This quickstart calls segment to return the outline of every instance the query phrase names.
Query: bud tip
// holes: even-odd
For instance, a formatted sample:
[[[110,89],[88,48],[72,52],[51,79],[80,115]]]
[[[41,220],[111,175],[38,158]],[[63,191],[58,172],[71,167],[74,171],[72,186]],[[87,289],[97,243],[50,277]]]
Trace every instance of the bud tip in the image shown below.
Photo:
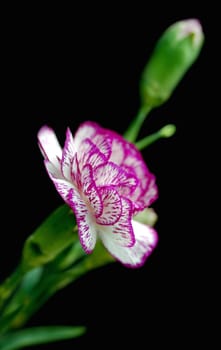
[[[170,137],[174,135],[176,131],[176,126],[173,124],[169,124],[165,126],[160,130],[161,137],[169,138]]]
[[[180,26],[180,30],[178,35],[179,35],[178,39],[181,39],[185,37],[192,37],[192,41],[194,45],[198,46],[201,42],[204,36],[203,33],[202,26],[199,20],[195,18],[191,18],[189,19],[183,20],[179,22]]]

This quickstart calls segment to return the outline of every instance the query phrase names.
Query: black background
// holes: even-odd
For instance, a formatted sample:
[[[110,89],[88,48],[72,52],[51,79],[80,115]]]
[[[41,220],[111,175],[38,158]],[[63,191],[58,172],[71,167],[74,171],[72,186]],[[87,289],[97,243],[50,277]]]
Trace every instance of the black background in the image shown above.
[[[141,136],[153,132],[168,123],[175,123],[178,132],[171,138],[158,141],[143,152],[147,165],[156,176],[159,189],[159,198],[153,206],[159,217],[156,227],[159,235],[159,245],[143,267],[135,270],[126,269],[118,263],[92,272],[58,293],[31,319],[28,325],[49,325],[53,324],[86,325],[89,331],[81,338],[49,345],[43,345],[38,349],[81,349],[87,344],[100,348],[129,344],[151,349],[163,342],[163,348],[173,346],[178,349],[192,339],[199,339],[195,324],[205,320],[200,297],[204,282],[206,253],[201,244],[208,238],[201,225],[202,221],[206,223],[207,203],[203,203],[209,165],[207,154],[212,132],[213,115],[206,116],[210,86],[208,82],[210,75],[209,54],[211,34],[210,27],[210,12],[206,9],[185,4],[165,7],[133,3],[124,7],[105,5],[98,6],[82,4],[82,8],[53,6],[49,9],[43,7],[11,9],[5,12],[6,21],[3,27],[2,64],[1,142],[2,164],[1,172],[2,184],[1,202],[2,206],[0,261],[0,275],[2,280],[12,271],[18,262],[24,241],[49,213],[62,203],[44,169],[43,160],[37,145],[36,135],[42,125],[47,124],[54,128],[62,145],[67,125],[74,132],[81,122],[90,119],[122,134],[139,108],[139,81],[140,75],[157,39],[168,26],[178,20],[195,17],[200,20],[205,33],[205,44],[198,59],[187,73],[168,102],[150,114],[141,131]]]

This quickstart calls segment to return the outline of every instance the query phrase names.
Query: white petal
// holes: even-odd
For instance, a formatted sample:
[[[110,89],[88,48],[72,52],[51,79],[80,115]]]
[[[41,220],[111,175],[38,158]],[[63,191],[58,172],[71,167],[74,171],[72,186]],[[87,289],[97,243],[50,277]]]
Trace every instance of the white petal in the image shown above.
[[[134,245],[135,239],[131,222],[132,210],[132,205],[130,201],[124,198],[121,198],[122,204],[122,212],[120,217],[118,221],[113,225],[107,226],[103,225],[99,225],[99,235],[105,246],[110,252],[114,251],[115,247],[118,249],[119,246],[124,247],[130,247]]]
[[[57,179],[64,179],[62,174],[60,168],[57,168],[53,162],[52,164],[49,160],[45,160],[44,163],[49,176],[52,180]]]
[[[91,138],[96,132],[96,130],[98,127],[99,126],[95,123],[91,122],[85,122],[80,125],[80,126],[77,130],[74,136],[75,147],[78,149],[82,141],[87,138]]]
[[[107,160],[110,158],[111,153],[112,149],[111,151],[112,140],[107,136],[109,135],[103,134],[96,134],[92,139],[93,142],[99,150],[105,157],[106,161]]]
[[[102,214],[101,216],[97,218],[97,223],[103,225],[112,225],[116,223],[119,219],[122,213],[122,210],[121,199],[118,193],[115,189],[110,186],[105,186],[101,188],[99,188],[99,193],[101,196],[102,203],[103,209]]]
[[[78,227],[78,231],[81,244],[86,253],[91,253],[95,246],[96,242],[97,233],[96,232],[96,227],[93,216],[90,213],[87,207],[85,202],[77,191],[71,190],[68,197],[68,202],[75,214]]]
[[[79,166],[78,160],[77,158],[77,154],[75,154],[72,160],[71,169],[71,180],[79,189],[81,186],[81,172]]]
[[[132,224],[134,231],[136,243],[131,247],[123,247],[117,244],[116,240],[108,240],[108,245],[107,242],[103,241],[106,247],[110,253],[112,255],[124,265],[128,267],[134,268],[141,267],[145,262],[147,258],[152,252],[156,245],[158,241],[158,237],[156,231],[152,228],[138,222],[132,221]]]
[[[92,214],[96,217],[100,216],[102,212],[103,208],[100,194],[99,193],[95,183],[93,179],[93,173],[92,168],[88,163],[87,165],[83,167],[81,175],[82,191],[84,193],[85,197],[88,201],[88,205],[90,205],[91,211],[93,210]]]
[[[58,168],[60,167],[60,163],[59,160],[61,159],[62,155],[62,150],[55,133],[54,132],[51,128],[47,126],[43,126],[39,131],[37,137],[38,137],[39,145],[41,151],[44,157],[52,163]]]
[[[65,178],[69,180],[71,180],[71,166],[73,158],[76,153],[76,149],[74,145],[74,142],[73,137],[69,128],[68,128],[66,133],[66,137],[65,144],[63,149],[61,165],[62,172]]]
[[[131,174],[128,174],[126,171],[116,164],[112,162],[110,162],[101,165],[94,169],[94,178],[97,185],[100,186],[111,185],[116,186],[117,189],[122,192],[127,189],[130,193],[134,190],[137,185],[137,178]]]
[[[152,174],[150,177],[150,181],[146,190],[142,195],[141,201],[142,200],[143,200],[145,204],[145,206],[150,206],[158,197],[158,189],[155,180],[155,178]]]
[[[68,196],[70,190],[73,189],[73,184],[68,181],[65,179],[63,177],[61,173],[53,164],[48,161],[45,161],[45,164],[48,174],[53,182],[58,192],[61,196],[65,202],[67,202]]]
[[[123,161],[125,157],[124,149],[123,145],[123,141],[115,137],[112,141],[112,153],[110,158],[110,162],[111,161],[119,165],[122,164]]]
[[[105,163],[107,161],[104,154],[100,152],[100,151],[98,148],[90,139],[86,138],[81,144],[78,149],[78,157],[79,165],[82,167],[87,164],[89,164],[94,168],[101,164]]]

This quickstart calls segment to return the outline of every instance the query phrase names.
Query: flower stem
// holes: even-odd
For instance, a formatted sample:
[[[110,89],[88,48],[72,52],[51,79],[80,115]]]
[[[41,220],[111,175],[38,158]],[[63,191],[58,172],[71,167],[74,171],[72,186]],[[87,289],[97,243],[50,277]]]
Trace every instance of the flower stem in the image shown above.
[[[70,284],[88,272],[102,266],[115,261],[111,255],[105,250],[101,243],[97,243],[96,251],[91,254],[87,255],[82,248],[78,240],[73,246],[62,252],[54,260],[47,264],[30,270],[24,275],[17,288],[2,314],[0,325],[0,334],[2,335],[7,333],[12,330],[20,328],[24,326],[36,311],[38,311],[45,302],[54,294],[59,290]]]
[[[18,287],[24,275],[24,272],[21,264],[19,264],[12,274],[8,277],[6,279],[0,286],[0,313],[4,309],[7,303],[10,299]]]
[[[135,144],[138,149],[141,150],[158,140],[162,138],[168,138],[172,136],[173,136],[176,131],[176,129],[175,125],[171,124],[168,124],[156,132],[150,135],[149,135],[142,139],[136,142]]]
[[[124,134],[124,138],[129,141],[131,142],[135,142],[139,133],[141,127],[145,119],[152,109],[152,107],[147,105],[141,107],[138,112],[136,116],[133,120]]]

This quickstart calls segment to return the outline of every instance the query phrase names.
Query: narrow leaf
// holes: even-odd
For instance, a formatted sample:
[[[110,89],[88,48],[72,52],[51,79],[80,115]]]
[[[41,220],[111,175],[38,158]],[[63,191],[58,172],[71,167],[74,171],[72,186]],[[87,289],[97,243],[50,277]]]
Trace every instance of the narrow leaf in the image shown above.
[[[20,349],[24,348],[28,346],[32,346],[46,343],[59,341],[78,337],[84,334],[86,328],[82,326],[77,327],[65,326],[45,326],[41,327],[33,327],[9,333],[0,338],[0,350],[13,350]]]

